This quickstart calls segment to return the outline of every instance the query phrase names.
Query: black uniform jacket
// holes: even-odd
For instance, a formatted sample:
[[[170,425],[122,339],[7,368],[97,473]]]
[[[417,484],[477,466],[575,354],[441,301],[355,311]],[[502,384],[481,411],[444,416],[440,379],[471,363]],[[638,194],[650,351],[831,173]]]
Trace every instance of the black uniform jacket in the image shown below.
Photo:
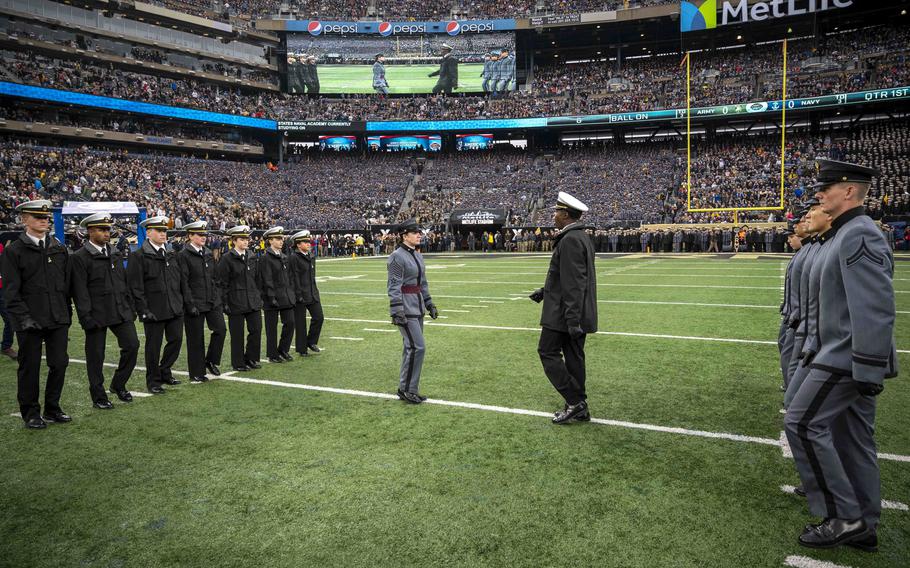
[[[268,310],[292,308],[295,302],[294,293],[291,282],[291,274],[288,257],[285,253],[275,254],[268,249],[259,259],[259,282],[264,309]]]
[[[0,274],[2,274],[4,299],[14,331],[23,331],[24,322],[31,320],[45,330],[69,325],[71,321],[71,306],[69,298],[69,252],[51,234],[45,237],[47,245],[46,250],[39,249],[23,231],[18,239],[11,242],[0,257]]]
[[[430,76],[439,76],[439,81],[440,83],[452,85],[453,89],[457,85],[458,79],[458,60],[451,56],[447,56],[442,59],[439,70],[436,71],[430,74]]]
[[[252,253],[248,250],[243,258],[235,250],[231,250],[221,256],[215,270],[215,278],[222,295],[222,304],[231,315],[238,315],[262,309],[263,304],[257,279],[258,264]]]
[[[211,251],[203,246],[202,252],[198,252],[188,243],[178,254],[178,260],[190,293],[184,300],[186,310],[194,306],[200,313],[204,313],[220,306],[222,302],[222,295],[216,284],[214,276],[215,262]]]
[[[298,251],[295,251],[290,254],[290,264],[292,271],[292,280],[295,296],[294,300],[298,303],[309,305],[320,301],[320,297],[316,282],[315,258],[310,255],[303,254]]]
[[[175,317],[181,317],[184,313],[184,299],[189,293],[175,251],[165,248],[163,256],[155,250],[147,239],[140,248],[130,254],[127,269],[127,278],[133,297],[135,309],[140,316],[148,312],[155,316],[155,321],[169,320]]]
[[[578,222],[565,227],[556,238],[544,290],[543,308],[540,323],[542,327],[558,331],[567,332],[569,327],[580,326],[585,333],[597,332],[597,290],[593,246],[590,238],[584,230],[584,224]]]
[[[81,325],[86,330],[112,326],[136,319],[132,296],[129,289],[122,254],[112,247],[107,246],[108,256],[103,255],[92,243],[86,242],[85,246],[71,255],[71,293]]]

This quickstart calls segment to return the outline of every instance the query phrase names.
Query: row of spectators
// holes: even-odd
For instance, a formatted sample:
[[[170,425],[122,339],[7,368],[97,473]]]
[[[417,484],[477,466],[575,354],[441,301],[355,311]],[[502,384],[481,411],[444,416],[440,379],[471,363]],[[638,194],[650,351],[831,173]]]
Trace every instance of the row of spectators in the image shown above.
[[[814,158],[819,156],[853,161],[882,169],[883,174],[873,185],[865,205],[874,216],[910,214],[910,124],[906,120],[872,123],[826,134],[788,133],[784,171],[785,208],[774,212],[767,209],[780,206],[780,140],[777,135],[727,136],[693,145],[691,207],[685,183],[686,165],[683,141],[656,143],[598,144],[563,148],[552,153],[509,150],[429,156],[425,165],[409,153],[354,153],[310,151],[299,154],[282,166],[77,149],[44,148],[7,142],[0,147],[0,192],[7,202],[3,209],[8,217],[12,204],[45,195],[56,201],[79,199],[134,202],[186,221],[201,217],[220,227],[243,219],[260,226],[278,223],[294,227],[361,228],[369,224],[389,224],[404,216],[416,216],[424,225],[443,226],[451,209],[502,209],[509,225],[548,226],[551,220],[550,201],[557,192],[566,190],[590,206],[584,220],[603,228],[619,221],[691,223],[733,221],[733,212],[692,213],[688,210],[757,207],[766,210],[737,213],[738,221],[783,221],[796,204],[810,197],[809,185],[815,175]],[[411,184],[415,191],[402,208],[402,200]]]
[[[521,18],[536,14],[569,14],[612,10],[673,3],[669,0],[544,0],[542,4],[535,0],[376,0],[226,0],[154,0],[151,2],[176,10],[204,17],[226,20],[232,15],[265,16],[276,14],[281,10],[291,10],[299,13],[301,18],[314,19],[354,20],[372,16],[387,20],[406,21],[430,21],[447,20],[455,16],[466,18]],[[375,12],[369,9],[375,6]]]
[[[685,85],[680,76],[678,55],[625,61],[618,70],[615,61],[538,67],[528,90],[494,98],[475,96],[433,96],[379,99],[371,96],[340,98],[304,98],[239,87],[228,87],[195,79],[176,79],[126,71],[85,61],[60,60],[28,53],[3,51],[6,70],[22,82],[101,95],[245,115],[301,119],[355,120],[517,118],[635,111],[686,105]],[[793,41],[789,67],[788,98],[864,89],[893,87],[910,83],[910,28],[881,26],[823,38],[818,44],[813,40]],[[694,78],[691,103],[695,106],[738,103],[780,97],[779,44],[693,54]],[[857,42],[859,36],[876,38],[868,48]]]

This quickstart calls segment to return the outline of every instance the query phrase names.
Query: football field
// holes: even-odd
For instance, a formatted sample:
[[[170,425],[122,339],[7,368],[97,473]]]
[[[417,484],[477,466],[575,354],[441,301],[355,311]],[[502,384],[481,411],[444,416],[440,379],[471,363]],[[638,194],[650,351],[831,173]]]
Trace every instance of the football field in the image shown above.
[[[800,482],[781,439],[783,421],[776,339],[786,257],[770,255],[615,255],[597,258],[600,332],[587,338],[588,393],[593,423],[554,426],[549,419],[563,403],[545,377],[536,352],[540,307],[526,296],[544,283],[549,255],[427,255],[427,278],[441,317],[426,324],[427,353],[420,391],[431,399],[420,406],[405,405],[394,396],[403,341],[388,319],[385,258],[323,259],[316,266],[326,319],[319,354],[242,373],[230,372],[227,343],[218,381],[174,386],[161,396],[144,396],[144,373],[137,369],[128,385],[137,398],[110,411],[93,410],[88,396],[81,329],[72,327],[69,366],[62,404],[74,422],[27,432],[17,416],[15,362],[0,359],[0,510],[0,566],[182,567],[311,566],[378,567],[424,566],[779,567],[904,567],[910,565],[910,340],[910,257],[896,261],[897,340],[903,376],[889,381],[878,401],[877,430],[885,508],[879,533],[881,551],[869,554],[846,547],[829,551],[801,548],[795,539],[811,518],[804,500],[786,491]],[[117,343],[109,334],[107,363],[116,364]],[[183,354],[175,369],[186,370]]]
[[[372,86],[372,65],[318,65],[318,72],[320,83],[320,93],[367,94],[375,92]],[[439,70],[439,64],[421,65],[392,65],[386,64],[386,75],[390,94],[419,94],[430,93],[437,82],[438,77],[428,77],[428,74]],[[459,88],[454,92],[465,93],[483,92],[481,75],[483,63],[459,63],[458,68]]]

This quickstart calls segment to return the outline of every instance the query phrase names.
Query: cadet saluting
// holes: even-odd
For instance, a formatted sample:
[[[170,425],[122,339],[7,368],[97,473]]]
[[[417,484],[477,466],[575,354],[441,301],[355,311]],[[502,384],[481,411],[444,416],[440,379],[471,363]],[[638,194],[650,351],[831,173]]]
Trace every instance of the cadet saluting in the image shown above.
[[[37,429],[46,428],[48,422],[66,423],[72,419],[62,411],[59,403],[68,363],[67,345],[71,314],[69,295],[69,256],[65,247],[49,234],[51,203],[45,199],[23,203],[16,207],[25,231],[6,248],[0,258],[6,306],[19,342],[17,395],[21,414],[27,428]],[[46,345],[48,372],[43,416],[39,402],[39,375],[43,345]]]
[[[541,321],[542,330],[539,341],[538,352],[548,379],[565,400],[565,408],[555,413],[553,422],[559,425],[570,421],[590,421],[590,415],[587,403],[585,358],[584,347],[586,334],[597,332],[597,295],[593,245],[580,220],[582,213],[588,211],[587,206],[567,193],[559,192],[553,221],[558,230],[545,286],[529,296],[536,302],[543,302]]]
[[[222,295],[222,303],[224,311],[228,316],[228,324],[231,342],[231,365],[235,371],[244,371],[261,368],[260,364],[262,320],[261,312],[262,302],[256,276],[257,263],[248,250],[250,239],[250,227],[243,225],[227,229],[226,233],[233,243],[233,249],[221,257],[215,269],[215,277]],[[248,331],[244,348],[244,327]]]
[[[425,353],[425,344],[423,335],[424,315],[428,312],[433,320],[438,317],[438,311],[433,303],[429,292],[422,255],[415,250],[420,243],[422,232],[415,220],[411,219],[400,224],[397,230],[402,240],[398,248],[390,255],[387,262],[388,278],[388,290],[392,322],[399,327],[403,340],[404,346],[397,394],[402,401],[417,405],[427,399],[418,393],[419,382]]]
[[[184,319],[186,336],[188,368],[192,382],[207,382],[206,370],[216,376],[221,374],[219,369],[226,332],[222,307],[222,294],[215,284],[214,275],[215,264],[211,251],[204,246],[208,234],[206,221],[196,221],[184,226],[189,242],[178,254],[178,259],[190,293],[184,299],[186,314]],[[206,351],[204,339],[204,323],[211,331],[208,350]]]
[[[109,329],[117,339],[120,353],[119,363],[110,383],[110,392],[116,394],[121,401],[132,402],[132,395],[125,387],[136,365],[139,343],[134,321],[136,316],[121,253],[109,245],[111,228],[115,219],[109,214],[103,212],[90,215],[83,219],[79,226],[87,230],[88,239],[83,247],[71,256],[71,292],[78,316],[85,333],[85,352],[90,395],[95,408],[108,409],[114,408],[105,393],[103,365],[105,358],[106,338]]]
[[[139,249],[130,254],[127,269],[127,276],[137,313],[143,323],[145,334],[145,356],[147,389],[154,394],[162,394],[167,391],[161,386],[165,383],[172,385],[181,383],[172,376],[171,369],[178,357],[182,345],[183,329],[184,300],[189,294],[175,253],[167,248],[168,217],[158,216],[146,220],[139,224],[147,230],[147,237]],[[161,354],[162,338],[167,340]]]
[[[876,169],[830,160],[818,160],[817,193],[821,209],[833,218],[831,227],[822,237],[826,240],[813,264],[812,279],[818,279],[818,305],[816,335],[807,337],[803,362],[810,370],[790,405],[785,418],[787,435],[812,513],[825,519],[820,523],[807,526],[798,539],[801,545],[816,548],[831,548],[845,543],[866,550],[876,550],[880,508],[880,478],[874,437],[876,397],[884,388],[883,379],[898,374],[893,331],[896,312],[893,285],[893,258],[885,238],[862,207]]]
[[[278,226],[265,231],[263,237],[268,247],[259,260],[259,282],[265,314],[265,325],[267,345],[266,352],[269,361],[273,363],[281,363],[292,360],[289,351],[294,332],[294,292],[291,281],[291,274],[287,255],[282,252],[284,238],[283,227]],[[280,340],[278,334],[278,325],[279,315],[282,326]]]
[[[296,332],[296,351],[303,356],[308,356],[308,350],[315,352],[321,352],[318,343],[324,321],[324,317],[316,281],[315,257],[310,253],[311,247],[311,236],[309,231],[304,230],[297,233],[292,237],[295,249],[290,255],[290,264],[292,271],[292,279],[295,297],[294,312],[294,317]],[[311,317],[311,321],[308,333],[307,326],[307,311]]]

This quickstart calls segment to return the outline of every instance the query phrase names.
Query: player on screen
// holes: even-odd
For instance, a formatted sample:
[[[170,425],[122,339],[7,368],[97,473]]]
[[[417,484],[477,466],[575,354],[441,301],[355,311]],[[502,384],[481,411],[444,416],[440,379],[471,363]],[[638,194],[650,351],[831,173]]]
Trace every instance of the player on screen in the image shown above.
[[[383,54],[376,54],[372,69],[373,73],[372,84],[373,89],[381,96],[389,95],[389,86],[385,75],[384,56]]]
[[[439,78],[432,90],[432,94],[437,94],[441,92],[451,95],[453,90],[457,88],[458,84],[458,60],[452,56],[453,47],[443,42],[441,49],[442,57],[439,70],[433,72],[428,75],[430,77],[438,76]]]

